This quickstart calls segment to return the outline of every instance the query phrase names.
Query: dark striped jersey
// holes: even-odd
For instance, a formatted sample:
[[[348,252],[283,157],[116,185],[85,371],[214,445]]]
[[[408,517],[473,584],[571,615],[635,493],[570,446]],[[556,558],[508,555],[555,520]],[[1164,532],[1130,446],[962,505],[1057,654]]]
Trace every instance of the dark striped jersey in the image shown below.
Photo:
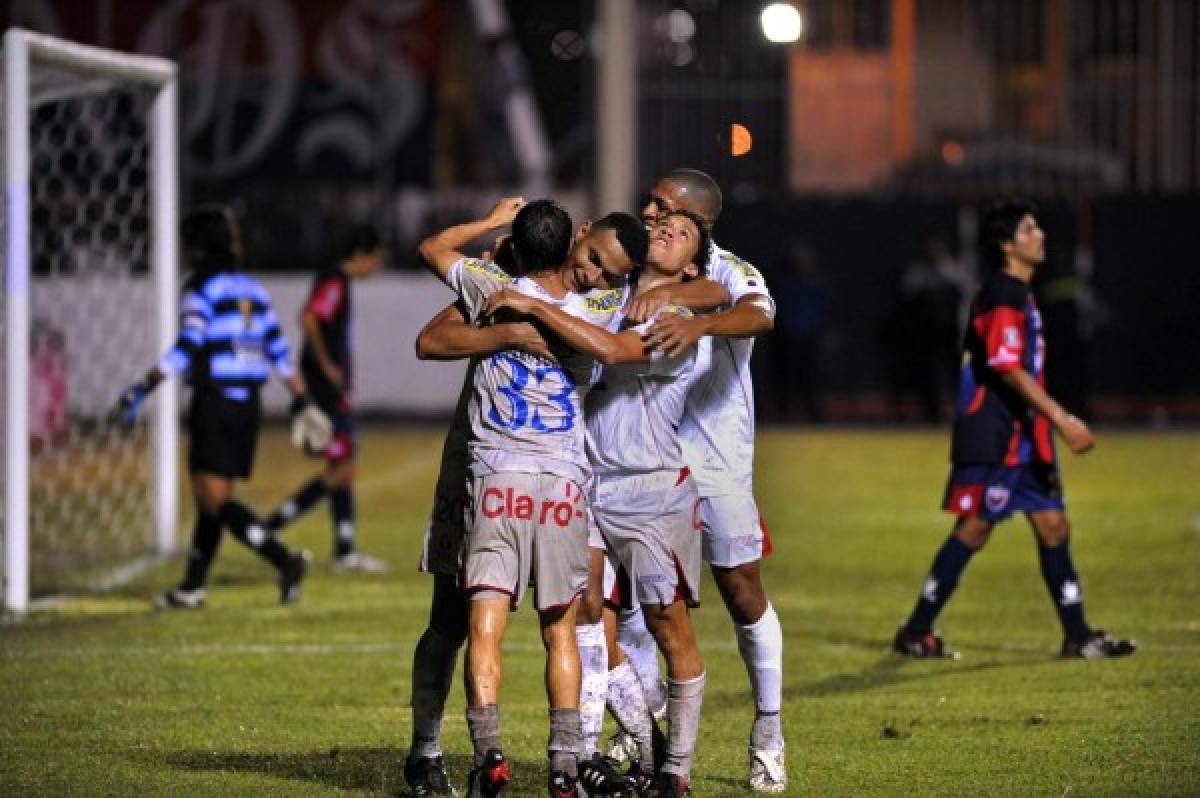
[[[1000,378],[1004,373],[1023,368],[1041,385],[1045,384],[1044,367],[1045,351],[1041,317],[1027,283],[1000,272],[989,274],[972,303],[963,345],[964,351],[957,411],[953,434],[951,459],[954,463],[1016,466],[1033,462],[1052,463],[1055,458],[1050,423]]]
[[[210,275],[189,277],[182,292],[179,335],[175,344],[160,361],[159,368],[166,375],[182,373],[193,387],[216,387],[228,398],[246,399],[267,380],[271,367],[284,379],[294,374],[287,341],[282,332],[267,292],[258,281],[247,275],[234,272],[220,272]]]
[[[342,371],[345,381],[342,391],[348,390],[351,382],[352,359],[350,343],[351,302],[349,277],[340,269],[334,269],[317,276],[304,309],[312,313],[318,321],[318,329],[328,353],[334,364]],[[306,383],[317,388],[326,387],[332,389],[310,345],[306,340],[302,351],[301,364]]]

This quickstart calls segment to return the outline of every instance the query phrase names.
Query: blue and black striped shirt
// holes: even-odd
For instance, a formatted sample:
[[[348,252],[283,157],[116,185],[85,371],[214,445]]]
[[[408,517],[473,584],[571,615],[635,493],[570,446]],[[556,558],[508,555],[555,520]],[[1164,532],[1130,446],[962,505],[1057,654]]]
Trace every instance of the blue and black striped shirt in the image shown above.
[[[175,344],[160,361],[159,368],[165,375],[183,373],[194,387],[213,386],[228,398],[246,400],[267,380],[272,366],[280,377],[287,378],[295,373],[287,341],[282,332],[267,292],[259,282],[248,275],[232,272],[219,272],[207,276],[190,278],[183,288],[180,312],[180,332]]]

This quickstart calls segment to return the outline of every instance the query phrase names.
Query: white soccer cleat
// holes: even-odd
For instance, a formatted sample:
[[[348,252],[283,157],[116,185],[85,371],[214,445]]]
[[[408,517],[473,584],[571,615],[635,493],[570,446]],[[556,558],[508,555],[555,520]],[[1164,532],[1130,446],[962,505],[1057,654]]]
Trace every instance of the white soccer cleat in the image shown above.
[[[206,590],[202,588],[187,590],[177,587],[160,594],[154,598],[154,606],[159,610],[180,609],[198,609],[204,606],[207,596]]]
[[[336,572],[355,572],[373,574],[381,574],[389,571],[390,567],[387,562],[359,551],[355,550],[334,559],[331,564],[331,569]]]
[[[749,781],[752,791],[766,793],[783,793],[787,786],[787,775],[784,750],[772,751],[749,748],[749,756],[750,776]]]

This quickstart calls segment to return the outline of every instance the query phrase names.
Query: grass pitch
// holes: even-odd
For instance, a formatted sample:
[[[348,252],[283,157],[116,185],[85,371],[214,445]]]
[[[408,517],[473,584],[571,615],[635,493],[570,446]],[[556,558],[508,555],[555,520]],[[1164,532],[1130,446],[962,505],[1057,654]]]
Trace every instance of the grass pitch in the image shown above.
[[[785,631],[785,725],[793,795],[1195,796],[1200,789],[1200,434],[1102,433],[1096,453],[1063,463],[1079,567],[1091,623],[1138,639],[1143,649],[1128,661],[1059,662],[1057,622],[1040,579],[1032,536],[1019,518],[1002,527],[968,571],[938,627],[964,655],[960,661],[911,662],[887,654],[890,637],[908,610],[950,521],[936,509],[945,473],[946,435],[940,432],[764,430],[759,440],[757,493],[778,549],[764,571]],[[0,629],[0,795],[286,796],[403,794],[401,769],[409,735],[408,691],[413,645],[425,623],[430,583],[414,570],[440,451],[441,431],[370,429],[363,438],[359,503],[361,545],[396,565],[385,577],[329,575],[330,533],[324,506],[287,533],[287,541],[314,549],[318,559],[300,607],[280,609],[269,569],[227,538],[214,568],[207,610],[156,614],[149,597],[178,580],[183,565],[176,560],[116,593],[72,600]],[[696,619],[709,674],[695,775],[696,796],[742,796],[751,708],[749,688],[727,617],[708,579]],[[518,776],[512,795],[543,795],[546,713],[541,684],[542,657],[533,614],[527,606],[513,622],[507,644],[501,727]],[[312,469],[272,430],[262,441],[256,478],[241,494],[263,511],[296,486]],[[461,689],[456,684],[444,727],[447,756],[456,785],[464,784],[469,754]]]

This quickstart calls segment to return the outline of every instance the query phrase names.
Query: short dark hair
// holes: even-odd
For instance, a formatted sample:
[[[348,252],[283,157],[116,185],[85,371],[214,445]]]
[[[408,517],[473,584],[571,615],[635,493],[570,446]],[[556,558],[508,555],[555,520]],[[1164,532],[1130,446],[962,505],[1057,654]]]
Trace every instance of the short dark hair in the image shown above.
[[[225,205],[214,204],[199,206],[185,215],[181,222],[180,233],[183,252],[192,269],[203,274],[226,270],[234,270],[240,267],[242,254],[238,224],[231,210]]]
[[[369,254],[379,251],[382,247],[382,239],[377,229],[369,225],[355,225],[343,231],[338,239],[335,254],[337,261],[347,260],[359,254]]]
[[[702,217],[693,211],[679,209],[668,213],[665,218],[672,216],[682,216],[691,220],[698,230],[699,235],[696,252],[693,257],[692,262],[698,269],[698,277],[705,277],[707,273],[707,267],[712,245],[711,237]]]
[[[705,172],[690,168],[674,168],[662,178],[685,188],[689,198],[695,205],[707,228],[716,222],[722,212],[723,204],[722,192],[714,179]]]
[[[567,260],[572,240],[572,221],[566,210],[552,200],[542,199],[527,203],[517,214],[511,226],[513,246],[523,269],[528,272],[536,272],[559,266]]]
[[[631,214],[623,212],[613,212],[594,222],[592,226],[593,230],[601,231],[610,229],[615,232],[620,244],[632,263],[636,267],[643,265],[647,254],[649,240],[649,236],[644,224],[637,218]]]
[[[1013,240],[1022,219],[1027,215],[1036,215],[1036,206],[1030,202],[1019,199],[1005,199],[991,204],[984,208],[981,215],[978,234],[978,250],[980,263],[985,269],[1000,270],[1004,267],[1005,257],[1002,245]]]

